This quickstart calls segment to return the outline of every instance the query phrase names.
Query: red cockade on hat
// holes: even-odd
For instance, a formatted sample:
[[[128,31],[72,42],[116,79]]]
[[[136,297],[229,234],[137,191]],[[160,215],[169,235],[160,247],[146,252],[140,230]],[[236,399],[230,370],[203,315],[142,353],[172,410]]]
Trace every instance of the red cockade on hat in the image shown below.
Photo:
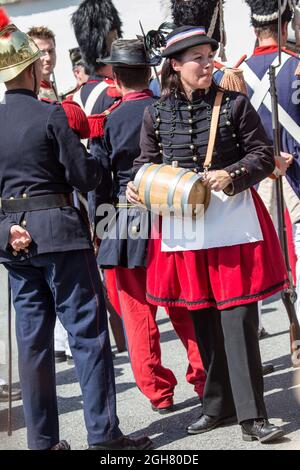
[[[11,21],[10,20],[6,12],[3,8],[0,7],[0,32],[7,26],[9,25]],[[2,39],[3,38],[10,36],[10,34],[8,31],[6,34],[2,35]]]
[[[6,27],[10,22],[10,20],[6,13],[6,11],[2,8],[0,6],[0,31]]]

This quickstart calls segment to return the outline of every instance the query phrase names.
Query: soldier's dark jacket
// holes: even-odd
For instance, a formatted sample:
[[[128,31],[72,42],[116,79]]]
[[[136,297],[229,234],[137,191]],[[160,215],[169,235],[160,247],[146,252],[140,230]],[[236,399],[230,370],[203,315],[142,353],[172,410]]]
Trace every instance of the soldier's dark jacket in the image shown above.
[[[30,197],[53,194],[71,194],[74,188],[84,192],[92,190],[97,186],[101,177],[101,167],[98,161],[89,155],[74,132],[70,129],[66,115],[61,106],[39,101],[34,93],[28,90],[14,90],[6,92],[4,102],[0,106],[0,195],[2,199]],[[21,213],[5,214],[1,208],[0,215],[0,262],[21,260],[42,253],[58,252],[91,248],[91,242],[88,228],[77,209],[70,206],[66,207]],[[10,227],[15,224],[26,227],[32,238],[28,254],[23,251],[13,254],[8,243]]]
[[[178,161],[180,167],[188,168],[196,172],[202,172],[207,149],[213,106],[218,86],[213,85],[207,93],[197,90],[193,93],[192,102],[188,101],[182,93],[176,97],[172,95],[165,99],[161,99],[146,109],[141,134],[141,155],[134,161],[133,176],[142,165],[149,162],[170,164],[174,161]],[[275,164],[271,144],[267,137],[258,115],[244,94],[228,91],[224,91],[222,104],[211,168],[211,170],[224,169],[231,175],[233,183],[228,189],[228,194],[233,195],[253,186],[272,173]]]
[[[129,93],[121,104],[108,117],[105,127],[105,134],[103,139],[99,139],[96,157],[100,159],[103,167],[109,168],[112,177],[110,182],[106,180],[104,185],[111,188],[111,196],[109,202],[116,204],[126,202],[125,192],[128,183],[131,179],[133,162],[140,155],[140,134],[145,108],[155,101],[146,91],[142,99],[135,99],[138,95],[142,98],[142,94]],[[110,234],[116,229],[116,239],[106,238],[102,240],[98,256],[98,262],[101,267],[106,268],[114,266],[120,266],[132,268],[145,265],[148,230],[148,213],[137,208],[119,208],[115,217],[109,227]],[[142,227],[146,230],[145,236],[134,239],[126,234],[132,225]],[[96,191],[97,195],[96,200],[103,202],[103,179]]]

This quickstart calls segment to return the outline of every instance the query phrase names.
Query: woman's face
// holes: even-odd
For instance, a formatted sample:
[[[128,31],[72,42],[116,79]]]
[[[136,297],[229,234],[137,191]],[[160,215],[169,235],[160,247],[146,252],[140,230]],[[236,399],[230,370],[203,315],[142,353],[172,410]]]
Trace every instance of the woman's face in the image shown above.
[[[182,55],[180,60],[171,59],[171,64],[174,70],[178,73],[185,91],[189,91],[199,89],[206,89],[210,87],[212,83],[212,77],[214,66],[214,53],[210,45],[200,45],[187,49]]]

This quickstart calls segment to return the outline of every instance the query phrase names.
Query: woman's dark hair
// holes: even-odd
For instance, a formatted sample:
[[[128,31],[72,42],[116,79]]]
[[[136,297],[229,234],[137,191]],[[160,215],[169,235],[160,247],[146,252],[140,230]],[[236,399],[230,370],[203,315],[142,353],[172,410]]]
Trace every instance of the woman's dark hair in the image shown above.
[[[171,64],[171,58],[166,58],[162,68],[161,75],[161,99],[165,99],[171,95],[171,94],[175,94],[182,91],[182,87],[179,75],[173,68]],[[183,55],[179,54],[173,56],[174,59],[180,61]]]

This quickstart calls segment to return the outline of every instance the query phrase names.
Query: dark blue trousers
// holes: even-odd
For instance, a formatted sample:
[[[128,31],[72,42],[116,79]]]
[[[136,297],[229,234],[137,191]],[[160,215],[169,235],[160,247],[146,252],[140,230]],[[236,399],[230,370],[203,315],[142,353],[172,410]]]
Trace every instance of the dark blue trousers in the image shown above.
[[[19,354],[19,369],[28,437],[28,448],[33,449],[47,449],[59,442],[58,414],[55,379],[54,344],[54,328],[57,315],[68,333],[70,345],[79,382],[82,389],[84,414],[89,445],[120,437],[121,433],[116,412],[116,397],[113,365],[108,331],[106,311],[96,261],[92,250],[80,250],[67,252],[39,255],[24,261],[4,265],[9,272],[16,315],[16,330]]]

